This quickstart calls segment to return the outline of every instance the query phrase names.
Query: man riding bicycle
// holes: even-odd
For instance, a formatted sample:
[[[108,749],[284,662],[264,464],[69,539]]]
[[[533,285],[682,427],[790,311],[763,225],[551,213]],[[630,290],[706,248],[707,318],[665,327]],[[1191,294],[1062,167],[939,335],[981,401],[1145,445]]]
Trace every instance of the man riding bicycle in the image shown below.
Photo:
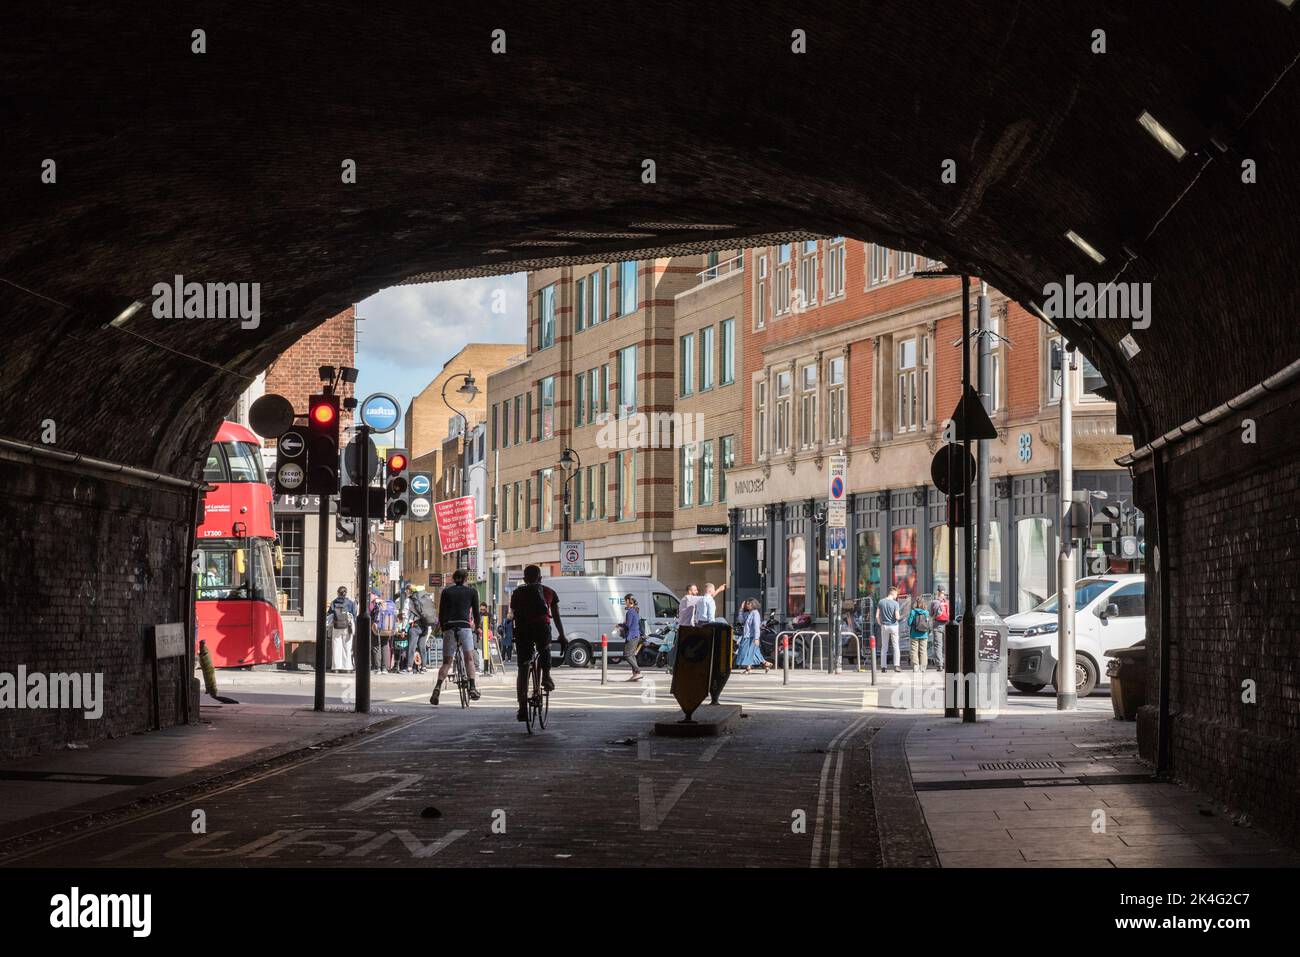
[[[551,656],[550,652],[551,624],[553,620],[563,650],[567,644],[558,604],[558,597],[552,589],[541,584],[541,569],[535,565],[527,565],[524,570],[524,582],[511,593],[510,608],[514,617],[514,644],[518,652],[517,698],[519,707],[516,720],[528,721],[527,706],[530,662],[534,653],[539,657],[545,690],[549,693],[555,686],[550,676]]]
[[[468,695],[471,700],[478,700],[481,696],[475,685],[475,636],[481,634],[482,626],[479,610],[479,597],[476,590],[467,586],[468,570],[461,568],[453,573],[453,585],[444,588],[440,597],[438,616],[443,632],[443,662],[430,698],[431,705],[438,705],[441,687],[453,663],[453,655],[457,648],[461,650],[468,683]]]

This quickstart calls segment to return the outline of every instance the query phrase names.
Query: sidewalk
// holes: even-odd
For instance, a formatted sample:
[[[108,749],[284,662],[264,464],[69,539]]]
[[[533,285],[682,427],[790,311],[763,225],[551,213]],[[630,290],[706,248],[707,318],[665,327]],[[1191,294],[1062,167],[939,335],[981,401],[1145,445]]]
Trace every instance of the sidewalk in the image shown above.
[[[311,748],[395,718],[390,710],[363,716],[337,708],[320,713],[295,705],[211,705],[202,701],[199,724],[136,734],[90,744],[88,748],[58,751],[0,764],[0,843],[37,830],[64,825],[92,814],[101,814],[163,792],[171,791],[300,750]]]
[[[1042,709],[1037,714],[1011,713],[972,724],[927,715],[916,720],[907,735],[905,747],[913,785],[941,867],[1296,867],[1300,857],[1257,829],[1238,825],[1205,796],[1175,784],[1153,782],[1150,767],[1137,758],[1133,723],[1116,720],[1108,709],[1066,713]]]

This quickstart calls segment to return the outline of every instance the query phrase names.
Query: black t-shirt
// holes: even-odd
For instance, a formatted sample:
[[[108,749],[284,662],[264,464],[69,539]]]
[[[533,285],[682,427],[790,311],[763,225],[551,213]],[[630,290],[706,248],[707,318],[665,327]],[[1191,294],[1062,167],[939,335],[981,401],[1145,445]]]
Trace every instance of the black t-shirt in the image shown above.
[[[466,585],[452,585],[443,589],[440,597],[438,618],[443,628],[456,627],[466,627],[457,623],[471,622],[476,629],[480,624],[479,609],[479,596],[476,590]]]

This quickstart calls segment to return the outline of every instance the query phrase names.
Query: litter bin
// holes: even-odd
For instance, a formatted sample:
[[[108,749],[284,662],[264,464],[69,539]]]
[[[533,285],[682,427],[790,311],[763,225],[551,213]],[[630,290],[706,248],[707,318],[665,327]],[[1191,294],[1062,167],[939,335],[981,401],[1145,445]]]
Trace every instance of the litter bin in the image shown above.
[[[1135,721],[1138,711],[1146,702],[1147,653],[1144,640],[1131,647],[1104,651],[1105,656],[1112,659],[1107,666],[1113,708],[1116,719]]]
[[[705,625],[679,627],[674,645],[675,657],[672,674],[671,692],[683,710],[687,724],[691,721],[691,715],[707,696],[716,705],[729,676],[734,658],[734,640],[731,626],[725,623],[710,623]]]

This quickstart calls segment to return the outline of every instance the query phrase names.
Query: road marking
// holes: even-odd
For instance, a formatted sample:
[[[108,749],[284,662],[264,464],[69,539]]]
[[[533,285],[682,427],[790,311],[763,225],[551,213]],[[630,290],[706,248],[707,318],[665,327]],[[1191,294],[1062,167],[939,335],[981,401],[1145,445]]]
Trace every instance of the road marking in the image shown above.
[[[827,747],[820,775],[817,803],[817,818],[814,831],[814,840],[810,855],[810,867],[820,867],[821,852],[823,844],[823,827],[825,823],[829,832],[828,849],[829,866],[837,867],[838,847],[838,815],[840,776],[838,769],[834,781],[834,791],[831,804],[833,820],[828,824],[826,816],[827,798],[827,787],[833,760],[842,761],[841,747],[859,728],[871,720],[872,715],[863,715],[836,734]]]
[[[680,778],[668,792],[661,806],[656,801],[653,779],[642,775],[639,779],[639,798],[641,822],[640,827],[642,831],[655,831],[665,819],[693,781],[693,778]]]
[[[378,790],[367,796],[335,809],[335,811],[360,811],[389,797],[401,790],[414,784],[424,777],[420,774],[400,774],[391,771],[367,772],[340,776],[342,780],[360,783],[366,783],[379,778],[397,778],[397,783]]]
[[[705,750],[698,759],[702,762],[710,762],[721,748],[729,739],[729,737],[720,737],[718,741]]]
[[[646,736],[640,736],[637,741],[637,756],[638,760],[652,760],[651,745],[650,739]]]

